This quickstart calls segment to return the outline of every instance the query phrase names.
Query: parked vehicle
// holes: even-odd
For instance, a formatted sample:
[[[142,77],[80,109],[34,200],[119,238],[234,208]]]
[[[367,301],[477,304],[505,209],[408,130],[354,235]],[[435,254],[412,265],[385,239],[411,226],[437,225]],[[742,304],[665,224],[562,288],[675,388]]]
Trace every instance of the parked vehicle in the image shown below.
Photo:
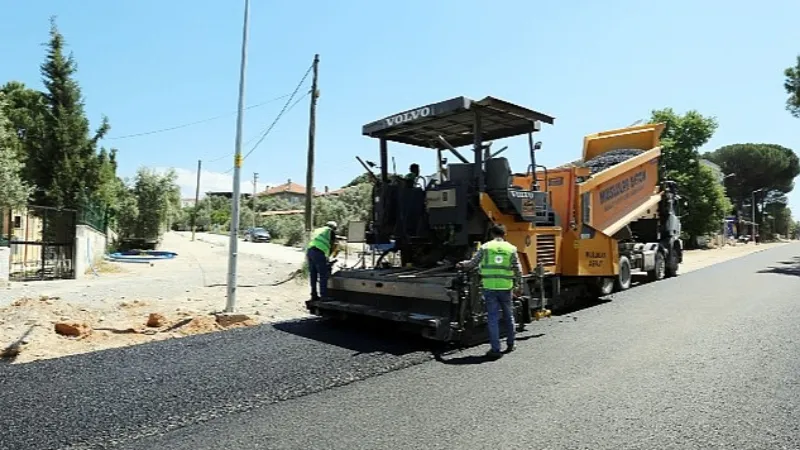
[[[258,227],[256,228],[250,228],[245,231],[243,239],[248,242],[271,242],[271,236],[268,231],[263,228]]]

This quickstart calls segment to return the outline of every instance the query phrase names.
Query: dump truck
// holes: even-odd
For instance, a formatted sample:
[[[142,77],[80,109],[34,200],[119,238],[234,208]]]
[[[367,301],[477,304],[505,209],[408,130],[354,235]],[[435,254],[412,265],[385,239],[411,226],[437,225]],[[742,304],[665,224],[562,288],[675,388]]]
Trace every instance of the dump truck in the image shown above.
[[[508,241],[517,247],[523,272],[523,295],[514,298],[514,317],[520,329],[552,310],[559,310],[587,297],[597,298],[630,288],[634,273],[641,272],[654,281],[677,274],[683,251],[678,213],[679,197],[675,183],[664,179],[660,165],[662,124],[650,124],[596,133],[584,138],[582,160],[559,168],[548,168],[535,161],[543,145],[532,138],[545,124],[553,125],[556,118],[491,96],[478,101],[458,97],[389,116],[363,126],[362,134],[379,140],[379,174],[371,173],[373,207],[363,238],[369,245],[385,248],[372,267],[338,269],[328,280],[329,297],[305,303],[312,315],[342,317],[362,316],[391,321],[435,340],[473,343],[486,339],[486,312],[482,297],[480,277],[475,271],[457,270],[456,263],[472,256],[479,245],[488,239],[488,229],[494,222],[506,225]],[[437,176],[412,182],[389,173],[389,142],[434,150]],[[527,135],[525,157],[530,160],[525,172],[512,172],[507,158],[500,156],[508,147],[492,151],[492,141]],[[462,146],[472,150],[469,158],[463,155]],[[448,164],[445,153],[459,160]],[[391,254],[399,264],[388,262]]]

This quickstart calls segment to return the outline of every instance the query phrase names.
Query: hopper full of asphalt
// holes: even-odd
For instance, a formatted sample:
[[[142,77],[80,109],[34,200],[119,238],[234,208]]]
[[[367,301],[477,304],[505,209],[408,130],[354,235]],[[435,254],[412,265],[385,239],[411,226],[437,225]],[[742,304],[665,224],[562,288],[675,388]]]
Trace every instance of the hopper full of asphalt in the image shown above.
[[[427,361],[431,357],[417,340],[394,339],[369,329],[348,330],[336,325],[310,319],[208,334],[19,365],[0,365],[0,450],[22,449],[97,448],[154,434],[262,405],[293,398]]]

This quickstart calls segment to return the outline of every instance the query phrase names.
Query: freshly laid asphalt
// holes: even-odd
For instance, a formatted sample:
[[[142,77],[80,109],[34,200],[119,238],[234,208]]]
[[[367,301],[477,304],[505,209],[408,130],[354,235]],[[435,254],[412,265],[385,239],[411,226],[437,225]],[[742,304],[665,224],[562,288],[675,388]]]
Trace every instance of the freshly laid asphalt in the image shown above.
[[[309,321],[205,335],[28,364],[0,366],[0,449],[116,448],[135,449],[434,449],[438,448],[481,449],[797,449],[800,442],[800,244],[790,244],[617,294],[608,302],[533,324],[521,336],[517,351],[491,363],[480,358],[485,346],[435,357],[416,339],[332,327]]]

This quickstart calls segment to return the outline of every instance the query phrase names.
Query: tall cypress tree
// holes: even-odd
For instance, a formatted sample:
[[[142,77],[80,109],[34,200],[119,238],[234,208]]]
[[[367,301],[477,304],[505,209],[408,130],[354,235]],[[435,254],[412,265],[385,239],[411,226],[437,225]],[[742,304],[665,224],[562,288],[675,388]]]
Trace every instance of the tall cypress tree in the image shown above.
[[[35,184],[42,189],[37,192],[37,201],[50,206],[81,209],[93,195],[99,184],[100,161],[96,151],[97,142],[110,128],[105,116],[94,137],[89,137],[89,123],[84,111],[84,105],[80,88],[74,77],[77,67],[72,54],[65,55],[65,39],[56,26],[55,19],[51,18],[50,38],[46,57],[41,67],[48,113],[45,114],[43,140],[38,153],[34,159],[37,171]]]

